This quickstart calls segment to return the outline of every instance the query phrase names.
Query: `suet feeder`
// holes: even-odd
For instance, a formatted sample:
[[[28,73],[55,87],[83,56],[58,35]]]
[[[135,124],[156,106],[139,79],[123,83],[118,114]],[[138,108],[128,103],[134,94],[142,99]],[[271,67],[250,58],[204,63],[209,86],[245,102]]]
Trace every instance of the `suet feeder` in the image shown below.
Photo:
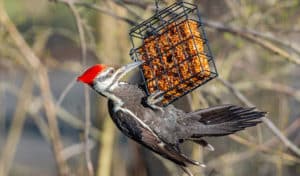
[[[130,54],[134,61],[142,60],[144,62],[140,68],[143,76],[143,85],[148,96],[157,91],[162,92],[163,99],[159,105],[166,106],[182,96],[183,96],[217,76],[217,72],[205,33],[203,24],[201,20],[199,11],[196,5],[181,1],[161,10],[158,10],[153,16],[132,28],[130,32],[130,36],[133,47]]]

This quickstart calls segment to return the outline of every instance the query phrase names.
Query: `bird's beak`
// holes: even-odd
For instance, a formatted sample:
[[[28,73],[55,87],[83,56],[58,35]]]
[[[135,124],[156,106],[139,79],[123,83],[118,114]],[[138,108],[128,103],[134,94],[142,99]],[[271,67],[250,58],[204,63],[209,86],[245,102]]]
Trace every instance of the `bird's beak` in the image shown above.
[[[135,61],[135,62],[125,65],[120,68],[121,71],[126,74],[127,73],[131,71],[137,67],[138,67],[143,63],[145,62],[143,61]]]
[[[118,81],[122,78],[129,72],[138,67],[143,63],[145,62],[143,61],[135,61],[135,62],[125,65],[120,68],[115,72],[113,76],[116,81]]]

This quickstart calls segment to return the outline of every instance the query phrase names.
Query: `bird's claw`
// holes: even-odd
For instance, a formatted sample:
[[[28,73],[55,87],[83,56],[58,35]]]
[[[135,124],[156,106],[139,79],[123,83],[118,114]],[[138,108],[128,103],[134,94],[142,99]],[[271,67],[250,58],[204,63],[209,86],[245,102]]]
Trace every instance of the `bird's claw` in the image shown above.
[[[213,146],[211,144],[207,144],[207,145],[203,147],[210,151],[214,151],[215,150]]]
[[[146,102],[151,108],[156,109],[162,110],[162,107],[161,107],[157,105],[156,104],[162,101],[164,97],[162,95],[163,93],[164,92],[159,90],[155,92],[149,96],[147,98]]]
[[[164,91],[157,90],[159,91],[156,91],[149,96],[147,98],[147,104],[148,102],[150,106],[151,103],[151,105],[156,104],[161,101],[164,97],[162,96],[163,92]]]

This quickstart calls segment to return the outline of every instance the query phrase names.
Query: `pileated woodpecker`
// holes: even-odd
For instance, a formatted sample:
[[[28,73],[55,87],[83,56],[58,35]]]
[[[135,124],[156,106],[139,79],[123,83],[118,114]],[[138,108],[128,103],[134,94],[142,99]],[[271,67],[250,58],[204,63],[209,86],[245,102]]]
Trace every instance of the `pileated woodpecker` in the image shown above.
[[[224,105],[203,109],[188,113],[176,108],[172,105],[165,107],[159,107],[155,105],[155,100],[159,99],[156,94],[147,98],[144,90],[133,84],[122,82],[121,78],[127,73],[140,65],[142,62],[135,62],[122,67],[117,70],[102,64],[95,65],[86,70],[77,80],[88,85],[97,92],[108,99],[108,107],[110,115],[116,125],[125,135],[165,158],[170,160],[179,165],[188,175],[193,176],[186,166],[191,165],[199,165],[205,167],[205,165],[191,159],[184,155],[179,148],[179,144],[189,140],[197,143],[211,150],[215,149],[203,139],[203,137],[222,136],[231,134],[244,129],[244,128],[254,126],[262,121],[259,119],[264,116],[265,112],[256,111],[255,108],[246,108],[233,105]]]

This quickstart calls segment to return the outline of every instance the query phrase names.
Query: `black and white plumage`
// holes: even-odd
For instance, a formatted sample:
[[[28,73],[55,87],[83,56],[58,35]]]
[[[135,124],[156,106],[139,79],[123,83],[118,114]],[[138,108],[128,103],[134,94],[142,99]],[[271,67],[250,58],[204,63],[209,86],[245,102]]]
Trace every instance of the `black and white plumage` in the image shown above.
[[[212,150],[212,146],[207,143],[202,137],[222,136],[231,134],[249,127],[254,126],[262,121],[259,119],[264,116],[265,112],[258,111],[253,108],[246,108],[233,105],[223,105],[195,111],[187,113],[171,105],[161,108],[155,108],[155,105],[147,104],[145,100],[146,95],[144,91],[135,85],[124,82],[120,82],[121,77],[139,65],[139,63],[133,63],[122,67],[115,72],[113,68],[100,65],[98,65],[99,68],[92,67],[77,79],[88,84],[95,90],[102,95],[108,98],[108,107],[110,115],[116,125],[125,135],[160,155],[172,161],[181,167],[187,174],[192,175],[187,168],[188,165],[195,165],[206,166],[189,158],[182,153],[179,148],[179,144],[189,140],[197,143]]]

